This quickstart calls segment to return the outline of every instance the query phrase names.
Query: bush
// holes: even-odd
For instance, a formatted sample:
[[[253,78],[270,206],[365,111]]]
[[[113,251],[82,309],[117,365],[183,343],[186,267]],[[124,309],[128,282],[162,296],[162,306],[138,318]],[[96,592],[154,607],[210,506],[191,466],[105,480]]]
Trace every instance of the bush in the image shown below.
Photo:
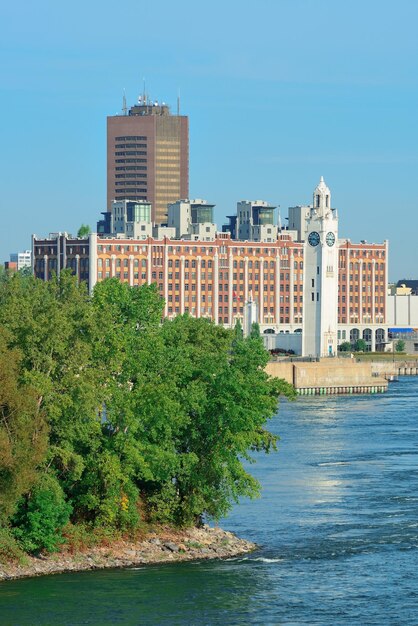
[[[354,348],[355,352],[366,352],[367,350],[367,344],[365,340],[360,338],[355,342]]]
[[[352,348],[351,343],[347,341],[345,341],[338,346],[338,350],[342,352],[351,352]]]
[[[396,352],[401,353],[399,352],[404,352],[405,348],[405,341],[403,340],[398,340],[395,344],[395,348]]]
[[[64,494],[56,478],[45,474],[29,494],[20,500],[16,514],[12,519],[13,533],[24,550],[29,553],[38,553],[42,551],[55,552],[64,541],[62,530],[69,520],[72,508],[70,504],[65,501]]]
[[[5,563],[10,562],[17,561],[21,564],[24,564],[26,560],[26,557],[20,546],[13,535],[9,528],[0,528],[0,563]]]

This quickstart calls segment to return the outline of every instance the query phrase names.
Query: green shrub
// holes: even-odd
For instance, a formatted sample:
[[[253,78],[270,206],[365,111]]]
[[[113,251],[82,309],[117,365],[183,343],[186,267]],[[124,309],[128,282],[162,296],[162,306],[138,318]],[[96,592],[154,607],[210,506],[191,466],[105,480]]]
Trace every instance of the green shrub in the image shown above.
[[[26,559],[25,555],[12,533],[9,528],[0,528],[0,563],[4,563],[16,561],[20,563],[20,564],[24,564]]]
[[[65,501],[64,494],[56,478],[50,475],[44,475],[28,495],[20,500],[17,511],[12,520],[14,535],[24,550],[29,553],[38,553],[42,551],[55,552],[64,541],[62,530],[69,520],[72,508],[70,504]]]
[[[351,344],[349,341],[345,341],[338,346],[338,350],[342,352],[351,352],[352,348]]]

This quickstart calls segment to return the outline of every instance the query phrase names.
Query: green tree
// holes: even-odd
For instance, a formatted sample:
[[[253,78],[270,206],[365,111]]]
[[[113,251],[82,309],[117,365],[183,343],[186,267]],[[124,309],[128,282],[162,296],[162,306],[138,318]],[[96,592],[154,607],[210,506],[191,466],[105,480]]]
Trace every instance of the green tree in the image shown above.
[[[82,224],[78,230],[77,235],[78,238],[87,238],[91,232],[91,230],[89,225]]]
[[[130,444],[125,448],[134,451],[136,480],[141,492],[146,493],[150,513],[158,519],[183,524],[195,523],[204,513],[216,519],[225,514],[233,502],[243,495],[254,496],[258,493],[258,482],[243,468],[242,459],[250,459],[250,450],[263,450],[267,452],[275,448],[276,438],[263,428],[265,421],[275,413],[279,393],[291,396],[294,390],[288,385],[269,378],[263,369],[269,358],[260,338],[253,337],[237,342],[234,332],[215,325],[206,320],[180,316],[173,321],[165,321],[157,337],[154,333],[142,333],[138,356],[139,368],[132,388],[129,415],[124,402],[126,426],[122,423],[116,436],[120,439],[125,431]]]
[[[403,340],[397,340],[395,344],[395,348],[396,352],[400,353],[405,351],[405,341]]]
[[[155,285],[133,288],[112,278],[97,285],[91,298],[68,271],[48,282],[22,275],[6,276],[0,282],[0,324],[3,340],[0,344],[0,366],[9,362],[0,392],[0,402],[5,418],[0,426],[0,503],[4,503],[4,525],[9,521],[15,535],[28,551],[55,550],[61,540],[61,529],[71,513],[71,521],[114,528],[133,528],[139,524],[141,516],[177,524],[195,523],[205,514],[217,519],[242,495],[256,496],[259,485],[241,463],[250,460],[254,451],[270,451],[276,447],[276,437],[265,429],[265,422],[276,411],[278,395],[292,396],[293,390],[286,382],[270,379],[263,370],[269,358],[256,327],[246,340],[238,326],[233,332],[204,320],[181,316],[172,321],[162,321],[163,303]],[[33,446],[35,434],[39,441]]]
[[[250,336],[255,338],[259,338],[261,336],[259,324],[257,322],[253,322],[251,326]]]
[[[82,476],[73,486],[70,492],[75,508],[76,517],[88,520],[97,525],[111,525],[124,528],[134,526],[139,520],[137,505],[140,497],[135,478],[149,472],[142,458],[140,447],[133,442],[135,430],[143,417],[139,414],[133,415],[132,394],[144,365],[141,359],[140,341],[145,332],[152,338],[158,336],[163,310],[163,302],[154,285],[134,289],[114,278],[98,284],[93,293],[92,309],[100,330],[100,339],[93,345],[92,362],[105,364],[106,380],[103,390],[100,414],[100,437],[96,437],[97,445],[95,453],[86,457]],[[152,342],[147,346],[151,360],[154,348]],[[146,446],[146,434],[140,444]],[[158,411],[158,397],[153,408]]]
[[[365,340],[360,338],[359,340],[358,338],[354,345],[354,351],[359,352],[365,352],[367,349],[367,344]]]
[[[41,465],[45,457],[47,444],[47,431],[45,422],[37,404],[34,390],[19,381],[20,353],[16,350],[9,350],[6,345],[6,333],[0,328],[0,525],[7,524],[9,518],[14,513],[17,502],[21,495],[30,489],[31,485],[36,481],[38,469]]]
[[[349,341],[345,341],[338,346],[338,350],[342,352],[351,352],[352,348],[352,346],[350,342]]]
[[[65,501],[65,496],[59,483],[55,477],[49,474],[43,474],[30,492],[20,501],[18,509],[12,521],[14,525],[14,535],[25,550],[30,553],[38,553],[44,550],[50,552],[56,551],[63,541],[62,528],[68,523],[72,505]]]
[[[234,330],[235,337],[238,341],[239,340],[243,339],[243,329],[240,320],[238,319],[235,325]]]
[[[106,399],[110,362],[103,362],[95,351],[100,344],[101,333],[106,333],[105,320],[95,314],[84,285],[78,286],[76,280],[68,272],[63,272],[59,278],[46,282],[16,274],[2,284],[0,288],[0,323],[7,329],[9,349],[18,349],[22,356],[19,365],[19,380],[32,389],[36,407],[48,424],[49,440],[45,463],[56,475],[69,499],[75,495],[87,464],[97,466],[89,459],[98,457],[102,449],[102,428],[100,408]]]

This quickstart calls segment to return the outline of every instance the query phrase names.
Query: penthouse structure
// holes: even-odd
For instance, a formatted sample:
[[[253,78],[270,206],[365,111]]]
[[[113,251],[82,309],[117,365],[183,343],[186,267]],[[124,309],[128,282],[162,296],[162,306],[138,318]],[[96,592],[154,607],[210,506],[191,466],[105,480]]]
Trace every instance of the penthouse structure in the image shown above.
[[[165,302],[164,315],[169,318],[186,313],[232,328],[239,319],[244,325],[248,306],[254,319],[254,310],[262,332],[270,336],[291,335],[299,340],[299,352],[305,355],[323,356],[336,354],[338,343],[364,338],[370,350],[383,350],[387,339],[386,298],[388,244],[353,243],[338,236],[338,212],[331,207],[331,192],[322,179],[314,191],[312,205],[290,208],[289,229],[280,229],[275,223],[273,207],[261,201],[241,201],[224,232],[218,232],[213,221],[213,205],[201,200],[184,200],[173,203],[168,209],[168,224],[164,226],[152,224],[144,203],[138,211],[125,200],[113,204],[114,219],[107,232],[92,233],[88,240],[78,240],[61,233],[46,239],[33,238],[34,269],[37,276],[46,280],[64,267],[70,267],[81,280],[87,280],[91,290],[97,282],[114,277],[133,286],[154,283]]]

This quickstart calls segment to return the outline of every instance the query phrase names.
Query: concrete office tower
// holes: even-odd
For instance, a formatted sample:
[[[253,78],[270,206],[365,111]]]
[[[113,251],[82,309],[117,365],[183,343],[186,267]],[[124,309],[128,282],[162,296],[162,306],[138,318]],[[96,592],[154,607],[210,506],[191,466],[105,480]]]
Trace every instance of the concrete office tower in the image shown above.
[[[107,117],[107,210],[111,211],[112,201],[119,200],[149,201],[152,206],[152,221],[159,224],[167,222],[167,205],[189,195],[189,161],[188,116],[172,115],[168,106],[164,103],[152,102],[144,95],[138,99],[138,103],[128,110],[124,106],[124,114]]]

